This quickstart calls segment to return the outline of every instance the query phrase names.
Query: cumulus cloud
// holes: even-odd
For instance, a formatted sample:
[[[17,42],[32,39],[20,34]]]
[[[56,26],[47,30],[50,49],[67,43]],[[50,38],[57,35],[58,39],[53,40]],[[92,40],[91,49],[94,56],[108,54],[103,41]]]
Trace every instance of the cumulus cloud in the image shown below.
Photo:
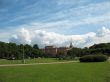
[[[97,34],[98,37],[103,37],[107,35],[110,35],[110,30],[104,27],[103,26],[101,30],[100,28]]]
[[[106,28],[107,27],[103,27],[100,29],[95,33],[96,32],[91,32],[81,35],[68,35],[60,34],[53,32],[48,32],[40,30],[34,30],[32,31],[31,29],[31,31],[27,29],[23,28],[21,29],[19,33],[15,34],[10,38],[10,42],[14,42],[18,44],[22,44],[20,43],[27,44],[37,44],[41,47],[43,47],[49,45],[60,46],[69,46],[69,45],[72,40],[73,46],[78,47],[88,47],[94,44],[103,43],[105,43],[110,42],[110,29]]]
[[[25,44],[31,44],[31,35],[29,31],[23,28],[19,31],[19,33],[18,34],[14,34],[10,39],[10,42],[15,42],[13,43],[22,44],[20,43]]]
[[[110,29],[106,28],[107,27],[102,27],[102,28],[98,30],[95,34],[97,34],[95,36],[90,38],[89,36],[87,39],[86,39],[84,44],[82,45],[86,46],[90,46],[94,44],[105,43],[110,42],[110,37],[109,39],[110,35]]]

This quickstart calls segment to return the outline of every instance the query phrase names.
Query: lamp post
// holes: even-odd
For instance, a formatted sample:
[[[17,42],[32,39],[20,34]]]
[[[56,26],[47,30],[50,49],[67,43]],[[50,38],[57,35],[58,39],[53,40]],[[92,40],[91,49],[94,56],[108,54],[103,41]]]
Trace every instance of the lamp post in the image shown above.
[[[25,56],[24,51],[24,44],[23,47],[23,56],[22,63],[25,64],[25,59],[24,54]]]

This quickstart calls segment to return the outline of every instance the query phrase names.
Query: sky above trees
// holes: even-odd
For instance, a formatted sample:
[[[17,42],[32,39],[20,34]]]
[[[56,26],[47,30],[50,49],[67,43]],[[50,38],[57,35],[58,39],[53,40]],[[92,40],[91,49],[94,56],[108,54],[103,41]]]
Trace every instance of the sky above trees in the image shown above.
[[[109,36],[110,32],[109,28],[110,30],[110,1],[108,0],[27,0],[0,0],[0,41],[10,42],[8,41],[19,43],[25,43],[32,44],[36,43],[40,44],[40,46],[48,45],[65,46],[69,45],[70,41],[72,41],[74,45],[80,47],[89,46],[96,43],[108,42],[110,41]]]

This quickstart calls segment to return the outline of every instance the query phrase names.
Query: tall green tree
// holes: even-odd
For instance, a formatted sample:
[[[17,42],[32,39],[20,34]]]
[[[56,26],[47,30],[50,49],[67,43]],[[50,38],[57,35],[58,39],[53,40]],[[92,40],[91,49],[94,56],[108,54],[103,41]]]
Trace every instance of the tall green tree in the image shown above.
[[[35,49],[39,49],[38,45],[36,44],[34,44],[33,47]]]

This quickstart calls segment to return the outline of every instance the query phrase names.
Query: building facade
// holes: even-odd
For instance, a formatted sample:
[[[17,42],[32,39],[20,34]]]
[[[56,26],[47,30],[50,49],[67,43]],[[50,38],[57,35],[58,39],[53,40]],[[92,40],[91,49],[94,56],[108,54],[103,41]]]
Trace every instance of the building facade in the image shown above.
[[[68,50],[72,49],[73,48],[72,43],[71,43],[69,47],[59,47],[49,46],[45,46],[44,50],[43,48],[42,50],[47,54],[51,56],[56,57],[56,55],[57,55],[61,52],[62,52],[66,55]]]

